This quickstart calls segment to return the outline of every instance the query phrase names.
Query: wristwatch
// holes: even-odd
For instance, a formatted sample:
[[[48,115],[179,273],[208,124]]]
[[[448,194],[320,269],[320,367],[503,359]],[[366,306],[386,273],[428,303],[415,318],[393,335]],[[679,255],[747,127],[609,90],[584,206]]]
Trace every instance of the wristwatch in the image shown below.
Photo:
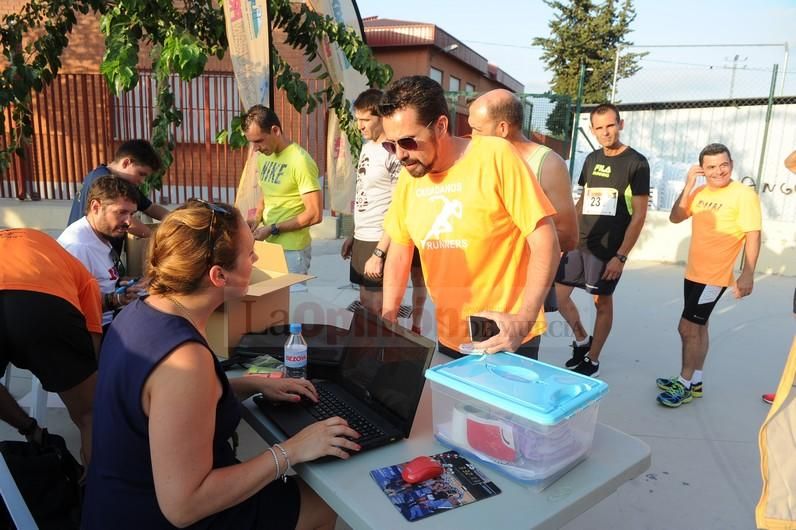
[[[373,252],[372,254],[381,259],[385,259],[386,255],[386,253],[377,247],[373,250]]]
[[[625,263],[627,261],[627,257],[628,256],[617,253],[615,256],[621,263]]]
[[[274,222],[271,226],[271,235],[275,235],[275,236],[280,234],[280,231],[277,224],[275,223]]]

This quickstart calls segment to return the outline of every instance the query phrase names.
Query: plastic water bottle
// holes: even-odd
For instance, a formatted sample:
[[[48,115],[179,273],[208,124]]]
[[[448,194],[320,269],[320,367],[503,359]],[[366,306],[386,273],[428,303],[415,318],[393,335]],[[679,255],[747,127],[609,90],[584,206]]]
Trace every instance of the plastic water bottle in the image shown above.
[[[301,333],[301,323],[290,323],[290,336],[285,344],[284,351],[285,376],[289,378],[307,378],[307,353],[308,349],[307,344]]]

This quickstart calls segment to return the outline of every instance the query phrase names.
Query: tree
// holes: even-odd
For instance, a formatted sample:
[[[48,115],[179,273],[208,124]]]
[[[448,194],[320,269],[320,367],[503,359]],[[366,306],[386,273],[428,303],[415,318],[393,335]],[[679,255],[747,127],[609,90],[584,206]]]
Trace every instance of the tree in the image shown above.
[[[569,123],[571,122],[570,99],[561,97],[555,98],[550,97],[551,102],[555,101],[555,106],[546,119],[546,126],[552,135],[563,140],[567,139],[569,131]]]
[[[543,47],[542,59],[553,73],[552,86],[553,92],[568,95],[575,100],[577,93],[580,63],[586,64],[587,70],[584,87],[584,101],[588,103],[600,103],[608,100],[613,79],[615,59],[620,47],[632,45],[625,37],[631,32],[630,26],[636,16],[632,0],[624,0],[620,8],[615,0],[607,0],[599,4],[591,0],[572,0],[568,3],[552,0],[543,1],[557,12],[554,19],[549,22],[551,34],[548,38],[535,37],[532,44]],[[645,53],[624,53],[620,60],[617,79],[628,78],[641,69],[637,62]]]
[[[0,48],[8,64],[0,76],[0,120],[6,107],[12,107],[12,127],[7,149],[0,151],[0,171],[7,167],[13,153],[22,154],[32,135],[31,92],[40,91],[54,79],[61,65],[60,59],[78,15],[91,12],[100,14],[100,28],[105,37],[106,50],[100,69],[114,95],[133,89],[138,81],[139,48],[143,42],[152,45],[151,64],[157,83],[156,109],[151,141],[164,161],[164,170],[147,184],[159,187],[162,174],[171,163],[174,145],[173,128],[181,124],[182,116],[168,82],[169,76],[176,73],[184,81],[190,81],[203,73],[209,55],[223,56],[227,48],[223,11],[215,0],[72,0],[32,0],[17,13],[6,15],[0,25]],[[320,39],[324,37],[339,46],[353,67],[367,77],[372,86],[383,87],[393,75],[390,68],[375,61],[371,52],[354,30],[337,23],[332,17],[319,15],[303,4],[295,10],[290,0],[268,0],[273,27],[285,31],[287,44],[302,51],[310,62],[316,58]],[[307,84],[271,46],[271,62],[276,87],[284,89],[291,104],[298,110],[312,111],[317,104],[325,101],[336,113],[354,151],[359,152],[361,137],[343,94],[343,86],[329,82],[324,90],[310,94]],[[225,138],[240,146],[239,117]],[[329,79],[321,65],[317,70],[319,78]],[[0,121],[0,134],[5,130]],[[25,45],[22,40],[30,37]]]

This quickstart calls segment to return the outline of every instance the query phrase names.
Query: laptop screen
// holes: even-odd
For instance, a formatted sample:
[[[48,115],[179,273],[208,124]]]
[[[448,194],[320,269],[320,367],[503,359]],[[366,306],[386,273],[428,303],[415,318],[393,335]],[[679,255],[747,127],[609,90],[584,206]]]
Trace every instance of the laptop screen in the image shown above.
[[[360,310],[355,313],[351,324],[339,381],[346,389],[409,435],[425,381],[425,371],[429,366],[435,347],[434,342],[411,333],[400,326],[387,322],[372,314]]]

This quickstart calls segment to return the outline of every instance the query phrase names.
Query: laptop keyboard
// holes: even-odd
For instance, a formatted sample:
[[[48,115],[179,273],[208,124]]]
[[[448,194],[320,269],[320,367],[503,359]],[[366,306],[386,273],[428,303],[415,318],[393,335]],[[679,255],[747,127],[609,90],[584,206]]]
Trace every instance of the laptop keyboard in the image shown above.
[[[341,417],[346,420],[351,428],[360,434],[360,438],[355,440],[359,445],[382,436],[386,433],[377,426],[373,424],[322,386],[316,386],[319,398],[319,402],[312,406],[307,407],[307,411],[317,420],[322,420],[337,416]]]

